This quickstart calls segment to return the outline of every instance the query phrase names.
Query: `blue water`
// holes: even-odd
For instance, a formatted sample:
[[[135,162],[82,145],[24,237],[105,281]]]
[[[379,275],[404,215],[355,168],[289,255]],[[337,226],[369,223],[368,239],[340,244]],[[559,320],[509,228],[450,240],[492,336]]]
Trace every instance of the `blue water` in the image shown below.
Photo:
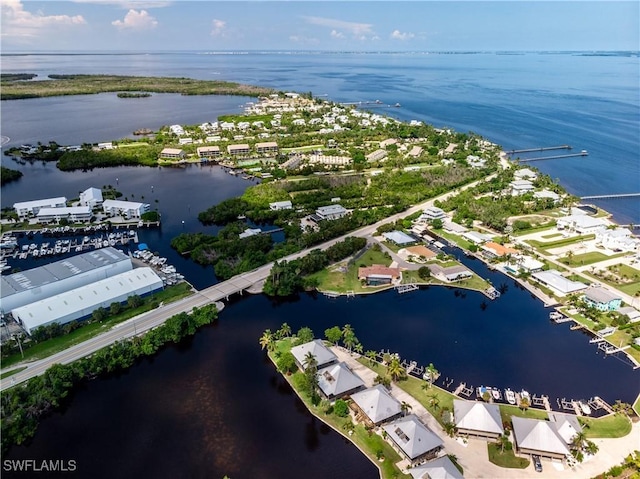
[[[203,51],[158,54],[2,55],[2,72],[32,72],[44,77],[52,73],[98,73],[181,76],[213,80],[229,80],[268,86],[283,90],[308,91],[339,102],[377,100],[390,104],[400,103],[402,108],[376,109],[405,120],[418,119],[438,126],[479,133],[508,149],[569,144],[578,150],[587,149],[590,156],[537,162],[535,166],[559,181],[572,193],[581,196],[599,194],[640,192],[640,61],[637,54],[589,55],[578,53],[527,53],[519,55],[488,53],[462,54],[376,53],[246,52],[242,54],[208,54]],[[121,122],[114,123],[109,112],[125,109],[110,96],[101,103],[105,117],[102,121],[96,113],[96,99],[44,99],[2,103],[2,134],[11,137],[14,144],[42,136],[49,138],[50,118],[60,111],[61,124],[67,127],[59,136],[78,141],[92,141],[99,128],[93,128],[89,139],[77,117],[85,121],[90,111],[98,123],[104,125],[102,141],[130,135],[134,128],[187,121],[194,123],[212,120],[206,100],[171,97],[177,115],[171,115],[171,107],[156,113],[157,101],[135,104]],[[599,205],[613,213],[616,220],[622,223],[640,223],[640,202],[637,198],[597,201]],[[20,122],[22,110],[34,116],[27,124]],[[153,118],[142,115],[146,108],[156,112]],[[68,111],[70,101],[79,104]],[[137,119],[133,129],[129,117]]]

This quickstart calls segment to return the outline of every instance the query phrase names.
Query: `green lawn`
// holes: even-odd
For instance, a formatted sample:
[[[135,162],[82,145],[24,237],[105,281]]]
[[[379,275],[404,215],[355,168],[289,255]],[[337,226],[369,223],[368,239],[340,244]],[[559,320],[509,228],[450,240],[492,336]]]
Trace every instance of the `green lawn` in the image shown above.
[[[0,379],[3,379],[10,376],[15,374],[27,368],[27,366],[23,366],[25,367],[19,367],[14,369],[10,371],[7,371],[1,374],[0,375]]]
[[[559,240],[547,242],[543,242],[536,240],[526,240],[525,242],[536,248],[543,250],[549,249],[557,247],[564,246],[590,240],[595,239],[595,234],[590,234],[588,235],[565,238]]]
[[[506,447],[504,452],[501,452],[501,448],[495,443],[488,443],[488,451],[489,461],[500,467],[507,468],[511,468],[524,469],[528,467],[530,463],[528,459],[515,456],[513,450],[507,450]]]
[[[623,292],[633,296],[640,292],[640,270],[636,269],[625,264],[619,264],[606,269],[614,272],[624,279],[630,282],[623,283],[610,279],[606,279],[587,272],[587,274]]]
[[[436,234],[454,243],[464,250],[470,250],[472,243],[458,235],[446,232],[442,229],[434,231]]]
[[[560,263],[566,264],[570,266],[575,267],[583,266],[592,264],[606,260],[611,259],[618,257],[624,256],[628,253],[620,253],[609,256],[597,251],[580,254],[574,254],[569,262],[569,258],[565,256],[560,259]]]
[[[579,418],[580,422],[584,426],[584,430],[588,438],[617,438],[627,436],[631,431],[631,422],[628,417],[622,414],[613,414],[600,418]]]
[[[523,417],[521,418],[540,419],[544,420],[548,419],[548,415],[546,411],[540,409],[532,408],[531,407],[525,410],[523,410],[516,406],[512,405],[504,404],[500,404],[499,406],[501,417],[503,422],[510,422],[512,416]]]
[[[563,235],[560,233],[551,233],[553,234],[543,235],[542,234],[542,238],[547,239],[551,239],[560,237]]]
[[[23,359],[20,352],[1,359],[1,368],[5,369],[23,361],[31,361],[44,358],[87,340],[107,330],[116,324],[148,311],[154,308],[154,303],[176,301],[192,294],[191,287],[186,283],[181,283],[176,285],[167,287],[163,290],[151,296],[144,298],[144,304],[134,310],[127,310],[100,323],[92,323],[84,325],[68,334],[47,340],[25,349]]]
[[[633,408],[637,415],[640,416],[640,395],[639,393],[638,397],[633,405]]]
[[[543,231],[555,229],[555,223],[553,224],[547,224],[533,227],[528,229],[515,231],[513,232],[513,236],[524,236],[529,234],[541,232]],[[542,238],[546,239],[550,239],[556,237],[562,236],[561,233],[554,233],[546,235],[542,235]]]

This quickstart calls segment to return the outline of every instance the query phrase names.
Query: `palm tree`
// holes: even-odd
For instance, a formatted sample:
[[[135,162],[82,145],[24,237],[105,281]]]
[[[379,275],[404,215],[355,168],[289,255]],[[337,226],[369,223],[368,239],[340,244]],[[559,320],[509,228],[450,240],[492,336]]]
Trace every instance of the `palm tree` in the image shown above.
[[[439,407],[440,399],[437,393],[432,393],[427,396],[429,406],[433,408],[435,412],[436,411],[440,408]]]
[[[284,323],[283,323],[278,331],[278,335],[280,338],[285,337],[289,337],[291,334],[291,328],[286,322]]]
[[[367,350],[369,351],[366,351],[365,355],[369,360],[370,364],[373,365],[376,359],[376,352],[372,350]]]
[[[388,376],[383,376],[377,375],[373,382],[376,384],[380,384],[382,385],[388,389],[390,387],[391,383],[391,382]]]
[[[445,432],[449,437],[453,437],[456,435],[457,431],[457,427],[454,422],[450,422],[448,421],[443,424],[443,428]]]
[[[404,401],[402,401],[401,406],[401,410],[402,414],[406,416],[411,409],[412,411],[412,406],[408,403]]]
[[[433,363],[429,363],[429,364],[426,368],[426,373],[428,377],[429,385],[431,386],[436,378],[439,376],[439,372],[435,367]]]
[[[315,356],[309,351],[305,356],[303,361],[303,365],[306,371],[313,370],[317,371],[317,360]]]
[[[263,351],[266,347],[268,350],[272,350],[275,346],[275,344],[273,334],[270,329],[266,329],[260,339],[259,342]]]
[[[501,434],[497,439],[496,445],[497,444],[501,449],[501,453],[504,453],[505,448],[507,448],[510,442],[509,440],[509,436],[505,434]]]
[[[528,398],[526,397],[521,397],[519,407],[524,411],[526,411],[529,407],[530,406],[530,402]]]
[[[613,405],[612,406],[613,411],[618,414],[623,414],[627,416],[629,416],[632,410],[631,405],[627,403],[620,400],[616,400],[615,404]]]
[[[401,364],[400,359],[395,355],[391,360],[388,366],[388,373],[391,377],[392,380],[396,381],[405,376],[406,374],[405,368]]]
[[[361,343],[359,342],[357,342],[354,347],[354,352],[359,353],[357,354],[362,354],[363,352],[363,347]]]

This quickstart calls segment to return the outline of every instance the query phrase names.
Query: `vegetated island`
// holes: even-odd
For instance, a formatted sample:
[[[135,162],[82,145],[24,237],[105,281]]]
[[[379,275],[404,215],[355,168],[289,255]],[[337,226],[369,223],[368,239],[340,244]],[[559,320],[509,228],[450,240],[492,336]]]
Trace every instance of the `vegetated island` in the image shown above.
[[[178,93],[184,95],[235,95],[255,97],[275,92],[269,88],[224,81],[217,81],[199,80],[180,77],[144,77],[132,76],[81,74],[55,74],[49,75],[50,80],[44,80],[20,81],[33,78],[32,74],[13,74],[0,77],[0,100],[35,98],[55,96],[93,94],[111,92],[133,92]]]
[[[8,168],[4,167],[0,167],[0,182],[2,186],[13,181],[17,180],[23,176],[23,174],[21,171]]]
[[[152,96],[151,93],[145,92],[121,92],[117,94],[118,99],[119,98],[147,98]]]

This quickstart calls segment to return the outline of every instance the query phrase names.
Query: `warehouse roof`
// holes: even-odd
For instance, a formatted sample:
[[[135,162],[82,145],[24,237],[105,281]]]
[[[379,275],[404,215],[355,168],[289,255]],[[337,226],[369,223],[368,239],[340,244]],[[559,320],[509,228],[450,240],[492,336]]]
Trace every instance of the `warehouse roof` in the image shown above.
[[[50,323],[53,318],[61,318],[73,313],[85,310],[91,312],[99,305],[125,295],[134,295],[140,288],[151,287],[161,288],[163,284],[159,276],[149,267],[144,267],[131,270],[112,277],[53,296],[12,310],[12,314],[21,320],[25,328],[30,331],[43,324]]]
[[[1,285],[1,296],[4,298],[16,293],[36,288],[107,265],[117,263],[121,261],[130,261],[129,257],[116,248],[109,247],[92,251],[75,256],[39,267],[5,276],[0,277]]]

